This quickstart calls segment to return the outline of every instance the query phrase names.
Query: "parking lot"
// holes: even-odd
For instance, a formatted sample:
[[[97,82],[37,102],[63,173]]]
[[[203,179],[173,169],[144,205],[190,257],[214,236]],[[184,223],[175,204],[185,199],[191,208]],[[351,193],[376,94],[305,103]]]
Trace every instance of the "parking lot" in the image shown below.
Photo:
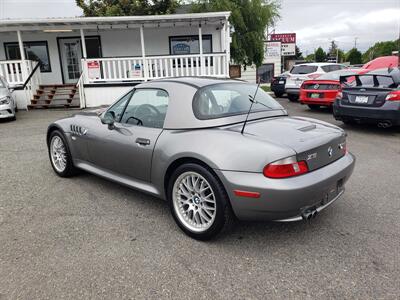
[[[166,203],[160,200],[85,173],[70,179],[64,179],[55,175],[48,160],[45,139],[47,125],[54,120],[73,112],[64,110],[41,110],[18,113],[16,122],[0,122],[0,299],[109,298],[173,298],[196,299],[201,298],[224,299],[237,298],[272,299],[277,298],[316,299],[399,299],[400,288],[400,129],[382,129],[371,126],[347,126],[335,121],[328,110],[310,111],[306,106],[279,99],[291,114],[317,118],[343,127],[348,133],[348,149],[357,156],[356,168],[341,199],[310,222],[288,223],[238,223],[232,231],[210,242],[198,242],[184,235],[174,223]]]

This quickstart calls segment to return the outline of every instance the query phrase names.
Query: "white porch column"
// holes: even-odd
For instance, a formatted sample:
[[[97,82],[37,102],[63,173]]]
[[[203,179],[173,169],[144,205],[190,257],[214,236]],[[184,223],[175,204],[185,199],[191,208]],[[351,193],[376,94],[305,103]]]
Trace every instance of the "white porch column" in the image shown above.
[[[226,19],[225,26],[225,43],[226,61],[226,77],[229,77],[229,73],[230,57],[230,38],[231,40],[230,33],[230,24],[228,20],[229,19]]]
[[[225,41],[226,23],[224,23],[222,27],[221,25],[220,36],[220,52],[224,52],[225,50],[226,43]]]
[[[147,64],[145,52],[144,35],[143,25],[141,25],[140,28],[140,34],[141,48],[143,64],[144,79],[146,82],[148,77]]]
[[[22,61],[21,66],[21,68],[22,78],[24,82],[28,77],[29,72],[28,69],[28,65],[26,60],[24,48],[22,38],[21,33],[18,29],[17,33],[19,48],[21,60]]]
[[[22,39],[21,34],[22,33],[18,30],[17,32],[19,47],[21,60],[26,60],[25,55]]]
[[[80,29],[80,33],[82,46],[83,58],[85,59],[87,58],[87,54],[86,47],[85,38],[83,29]]]
[[[203,52],[202,35],[202,28],[200,23],[199,25],[198,31],[199,39],[199,43],[200,61],[200,76],[204,75],[204,63]]]

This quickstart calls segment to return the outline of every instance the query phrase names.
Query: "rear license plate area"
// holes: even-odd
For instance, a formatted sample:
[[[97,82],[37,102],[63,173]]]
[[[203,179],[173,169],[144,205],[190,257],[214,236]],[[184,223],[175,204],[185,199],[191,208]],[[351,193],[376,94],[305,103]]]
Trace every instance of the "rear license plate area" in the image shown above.
[[[319,93],[311,93],[310,96],[310,98],[320,98],[321,94]]]
[[[368,103],[369,97],[367,96],[356,96],[355,99],[355,103],[364,104]]]
[[[281,84],[284,84],[284,81],[280,81],[277,83]]]
[[[329,188],[325,196],[325,200],[324,198],[323,204],[325,204],[331,201],[339,195],[343,190],[343,179],[341,179],[339,180]]]

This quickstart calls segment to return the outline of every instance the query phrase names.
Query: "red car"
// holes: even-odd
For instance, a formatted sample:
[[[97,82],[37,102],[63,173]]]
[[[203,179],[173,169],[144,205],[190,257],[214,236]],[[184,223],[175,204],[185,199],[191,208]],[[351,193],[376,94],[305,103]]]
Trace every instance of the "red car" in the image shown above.
[[[312,109],[317,109],[321,106],[326,106],[330,107],[336,99],[337,95],[340,90],[340,81],[339,83],[340,76],[344,76],[354,74],[358,74],[367,72],[369,70],[361,69],[345,69],[327,73],[322,75],[316,79],[304,81],[300,89],[300,95],[299,100],[301,104],[306,104]]]
[[[362,69],[374,70],[384,68],[390,68],[388,67],[394,68],[400,66],[400,57],[396,56],[392,55],[394,56],[384,56],[376,58],[363,65]]]

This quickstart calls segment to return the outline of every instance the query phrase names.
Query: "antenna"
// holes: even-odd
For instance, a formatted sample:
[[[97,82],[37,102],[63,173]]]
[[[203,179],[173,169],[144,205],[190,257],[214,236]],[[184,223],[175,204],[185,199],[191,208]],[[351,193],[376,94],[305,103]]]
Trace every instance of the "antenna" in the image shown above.
[[[256,101],[255,99],[261,82],[261,78],[259,78],[259,81],[255,92],[253,96],[249,95],[249,100],[251,103],[249,110],[246,116],[246,118],[243,125],[241,132],[242,135],[243,133],[248,120],[249,115],[251,111],[253,105]]]

